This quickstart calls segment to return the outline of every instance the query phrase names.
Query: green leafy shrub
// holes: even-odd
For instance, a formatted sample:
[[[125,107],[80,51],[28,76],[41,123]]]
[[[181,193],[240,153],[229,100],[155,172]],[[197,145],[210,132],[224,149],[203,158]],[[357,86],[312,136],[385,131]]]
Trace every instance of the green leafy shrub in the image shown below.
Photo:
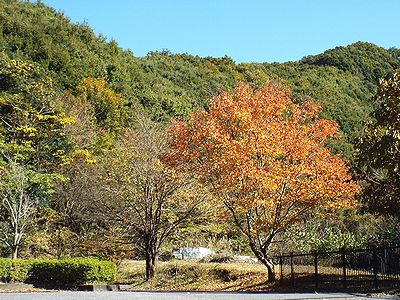
[[[33,283],[50,284],[60,285],[71,284],[96,283],[107,282],[111,282],[115,280],[117,269],[116,265],[114,263],[107,261],[103,261],[93,258],[70,258],[72,259],[55,260],[51,259],[45,260],[36,260],[32,261],[32,267],[29,276],[28,281]]]
[[[72,259],[54,260],[56,259],[36,260],[25,260],[19,259],[15,260],[5,259],[0,259],[0,278],[2,282],[24,282],[59,285],[69,285],[89,283],[113,282],[116,276],[117,268],[114,263],[107,261],[103,261],[93,258],[70,258]]]
[[[339,228],[332,225],[324,224],[312,224],[304,227],[294,227],[291,231],[286,233],[285,239],[288,241],[284,252],[322,252],[337,251],[343,248],[348,249],[361,248],[368,247],[368,243],[371,238],[370,234],[366,232],[362,233],[352,232],[344,228]]]
[[[13,260],[1,258],[0,261],[0,278],[1,282],[7,282],[5,283],[14,282],[24,282],[26,279],[31,268],[31,262],[32,261],[19,259]]]

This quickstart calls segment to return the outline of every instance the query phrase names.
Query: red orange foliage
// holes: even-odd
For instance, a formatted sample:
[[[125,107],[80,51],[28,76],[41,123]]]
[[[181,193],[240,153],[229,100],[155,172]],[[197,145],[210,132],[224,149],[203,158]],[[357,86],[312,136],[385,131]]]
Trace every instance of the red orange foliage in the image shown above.
[[[239,84],[232,95],[224,91],[211,100],[209,111],[198,111],[192,115],[189,123],[175,121],[169,129],[172,151],[167,159],[172,164],[185,166],[204,181],[209,183],[214,193],[221,198],[232,213],[237,224],[255,248],[264,248],[266,254],[274,236],[302,218],[314,208],[335,208],[352,205],[354,195],[358,190],[358,186],[351,180],[346,161],[338,155],[333,155],[326,146],[327,141],[334,136],[338,126],[332,121],[319,119],[320,106],[306,102],[296,103],[287,90],[272,84],[255,91],[245,84]],[[265,240],[257,242],[261,234]]]

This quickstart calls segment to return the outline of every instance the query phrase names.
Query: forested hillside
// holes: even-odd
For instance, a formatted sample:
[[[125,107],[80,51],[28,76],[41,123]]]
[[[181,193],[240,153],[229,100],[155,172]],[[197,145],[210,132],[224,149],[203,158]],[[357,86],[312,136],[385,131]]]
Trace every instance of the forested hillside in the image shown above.
[[[238,81],[246,81],[257,87],[270,80],[280,80],[291,88],[294,96],[299,98],[308,97],[323,104],[324,109],[323,116],[337,120],[346,137],[350,143],[374,106],[372,96],[376,91],[379,78],[392,74],[400,65],[398,49],[384,49],[373,44],[360,42],[344,47],[338,47],[315,56],[308,56],[297,62],[277,63],[246,63],[236,64],[230,57],[216,58],[209,57],[203,58],[187,54],[172,54],[167,51],[149,53],[146,57],[136,57],[131,52],[120,49],[116,41],[109,41],[104,37],[95,35],[88,24],[72,24],[63,13],[57,12],[41,3],[35,4],[1,0],[0,21],[0,48],[12,58],[17,58],[38,63],[54,81],[56,89],[61,93],[66,89],[73,91],[81,80],[86,77],[104,78],[116,92],[123,96],[125,105],[130,111],[145,106],[155,120],[167,120],[171,117],[184,117],[197,108],[206,106],[210,98],[222,89],[231,90]]]

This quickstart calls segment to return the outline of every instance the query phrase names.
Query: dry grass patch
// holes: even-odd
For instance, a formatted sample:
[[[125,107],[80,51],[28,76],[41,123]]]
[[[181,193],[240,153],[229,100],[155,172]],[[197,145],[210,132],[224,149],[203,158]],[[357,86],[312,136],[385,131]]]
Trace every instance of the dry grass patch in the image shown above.
[[[117,280],[120,283],[129,284],[131,289],[138,290],[192,290],[215,291],[223,290],[228,291],[247,291],[268,290],[272,287],[266,283],[266,269],[262,264],[254,263],[203,263],[196,261],[185,261],[175,260],[168,262],[160,262],[157,268],[155,278],[149,281],[145,282],[145,265],[144,261],[125,260],[120,264]]]

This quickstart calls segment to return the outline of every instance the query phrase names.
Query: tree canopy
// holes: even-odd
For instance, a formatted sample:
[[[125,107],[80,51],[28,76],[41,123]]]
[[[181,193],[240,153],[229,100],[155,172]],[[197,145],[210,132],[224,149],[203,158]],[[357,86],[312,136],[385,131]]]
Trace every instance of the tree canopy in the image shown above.
[[[273,84],[255,91],[245,84],[238,84],[233,95],[223,92],[211,101],[209,111],[199,111],[193,114],[189,122],[176,121],[170,129],[172,153],[166,159],[173,165],[184,165],[191,172],[200,176],[201,180],[209,184],[212,191],[225,205],[232,215],[241,232],[247,237],[250,247],[258,259],[267,266],[270,280],[274,278],[271,258],[269,256],[269,248],[275,236],[301,220],[316,208],[335,208],[351,205],[358,186],[353,182],[345,160],[338,155],[332,155],[326,145],[329,139],[333,137],[337,129],[334,122],[318,118],[319,107],[305,102],[297,105],[288,90],[283,90]]]
[[[400,92],[400,73],[396,73],[393,77],[387,80],[381,79],[380,86],[376,98],[379,103],[378,107],[372,114],[373,120],[366,126],[364,136],[359,139],[357,156],[362,178],[366,180],[367,186],[364,193],[368,201],[368,206],[373,210],[385,214],[400,216],[399,210],[400,198]]]
[[[74,118],[67,117],[55,101],[51,78],[44,75],[39,66],[22,61],[10,59],[7,55],[0,53],[0,149],[3,159],[8,156],[20,162],[33,166],[39,170],[48,170],[52,166],[62,164],[70,150],[70,146],[64,134],[65,125],[74,122]]]

